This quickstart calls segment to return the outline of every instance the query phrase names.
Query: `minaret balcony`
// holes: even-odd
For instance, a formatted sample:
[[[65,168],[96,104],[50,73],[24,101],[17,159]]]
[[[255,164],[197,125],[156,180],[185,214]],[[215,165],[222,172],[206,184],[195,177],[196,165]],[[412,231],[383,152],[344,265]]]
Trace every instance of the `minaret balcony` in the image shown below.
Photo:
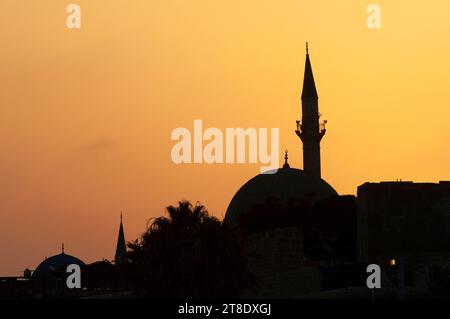
[[[302,126],[301,121],[298,121],[297,119],[296,124],[296,132],[298,136],[302,131]]]
[[[326,130],[326,126],[327,120],[322,121],[324,122],[319,123],[319,132],[323,135],[325,134]]]
[[[295,131],[298,136],[301,137],[302,134],[305,133],[304,126],[303,128],[302,122],[297,120],[296,123],[296,131]],[[326,132],[326,126],[327,122],[326,120],[324,121],[319,123],[319,132],[318,130],[319,136],[323,136]]]

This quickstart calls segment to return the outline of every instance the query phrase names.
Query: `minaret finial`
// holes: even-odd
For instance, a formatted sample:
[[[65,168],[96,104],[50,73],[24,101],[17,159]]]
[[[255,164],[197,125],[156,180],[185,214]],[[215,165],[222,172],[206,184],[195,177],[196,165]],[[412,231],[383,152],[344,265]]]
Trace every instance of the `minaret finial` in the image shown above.
[[[121,210],[120,219],[120,220],[122,224],[123,215]]]
[[[309,49],[308,42],[306,42],[306,52],[307,56],[309,53]]]
[[[285,152],[285,156],[284,158],[285,160],[285,164],[284,162],[283,168],[290,168],[289,164],[288,163],[288,151],[286,148]]]

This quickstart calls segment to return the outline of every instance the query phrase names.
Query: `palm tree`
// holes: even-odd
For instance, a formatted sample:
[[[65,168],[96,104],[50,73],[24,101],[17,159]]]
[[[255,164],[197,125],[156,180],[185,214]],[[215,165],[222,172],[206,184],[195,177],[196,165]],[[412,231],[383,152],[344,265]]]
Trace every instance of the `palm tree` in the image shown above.
[[[187,201],[180,201],[177,206],[170,206],[166,208],[168,217],[163,216],[152,220],[141,238],[129,244],[130,251],[129,256],[131,263],[137,290],[148,296],[175,297],[235,297],[245,289],[251,287],[252,277],[248,271],[246,258],[243,252],[238,238],[233,230],[214,217],[210,216],[204,206],[198,203],[194,205]]]

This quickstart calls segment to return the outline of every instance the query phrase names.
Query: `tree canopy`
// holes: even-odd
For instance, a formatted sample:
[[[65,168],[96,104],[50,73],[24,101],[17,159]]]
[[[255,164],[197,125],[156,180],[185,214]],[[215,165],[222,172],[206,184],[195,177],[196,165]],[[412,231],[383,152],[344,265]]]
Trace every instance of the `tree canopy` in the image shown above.
[[[129,253],[130,269],[138,293],[148,296],[186,298],[184,297],[199,298],[233,297],[252,285],[252,276],[248,270],[246,258],[234,230],[209,214],[203,205],[198,203],[194,205],[187,201],[180,201],[177,206],[170,206],[166,208],[167,215],[152,220],[146,230],[139,239],[129,244]]]

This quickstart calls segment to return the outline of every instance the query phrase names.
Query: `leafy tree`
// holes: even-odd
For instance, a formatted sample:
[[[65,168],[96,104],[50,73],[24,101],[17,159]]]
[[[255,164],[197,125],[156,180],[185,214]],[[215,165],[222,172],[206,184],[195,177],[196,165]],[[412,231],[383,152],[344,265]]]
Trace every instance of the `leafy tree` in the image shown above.
[[[182,201],[176,206],[170,206],[166,208],[168,216],[159,217],[153,220],[139,240],[129,243],[129,253],[130,267],[137,291],[145,296],[186,298],[187,297],[200,298],[233,297],[252,285],[252,278],[248,270],[246,259],[234,230],[208,214],[204,206],[198,203],[194,206],[189,201]]]
[[[90,264],[86,265],[84,273],[85,275],[83,276],[88,288],[105,289],[112,288],[114,281],[115,277],[117,277],[117,272],[114,265],[108,260],[104,259],[105,260],[95,262]]]

